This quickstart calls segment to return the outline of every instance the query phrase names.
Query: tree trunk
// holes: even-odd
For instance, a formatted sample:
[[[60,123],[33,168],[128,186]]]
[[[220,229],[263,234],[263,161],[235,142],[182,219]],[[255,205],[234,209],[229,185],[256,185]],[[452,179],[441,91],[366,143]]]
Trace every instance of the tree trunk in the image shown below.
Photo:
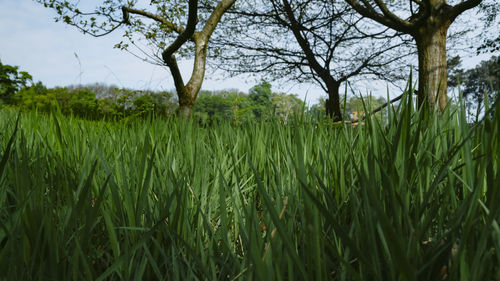
[[[186,87],[183,87],[182,91],[179,92],[179,89],[177,89],[179,101],[179,106],[177,110],[177,116],[183,118],[187,120],[190,119],[193,106],[194,106],[195,97],[193,97],[192,93],[186,91]]]
[[[193,106],[188,104],[180,104],[177,110],[177,116],[178,116],[186,120],[190,119],[191,114]]]
[[[195,33],[195,58],[194,62],[193,71],[190,79],[185,86],[180,75],[176,79],[175,70],[170,69],[173,75],[176,82],[175,84],[179,100],[179,107],[177,111],[177,115],[188,120],[191,116],[192,109],[203,82],[205,71],[206,54],[207,50],[206,48],[207,44],[208,38],[201,40]],[[176,69],[178,69],[177,65]]]
[[[448,4],[446,0],[410,0],[410,17],[402,18],[391,12],[386,4],[395,1],[374,0],[375,3],[365,0],[344,0],[361,15],[397,31],[402,33],[411,35],[416,42],[417,46],[419,65],[419,78],[418,101],[420,107],[427,103],[430,110],[436,110],[436,105],[442,111],[446,107],[447,99],[447,73],[446,50],[446,39],[447,31],[452,22],[461,14],[466,11],[480,5],[483,0],[463,0],[452,6]],[[412,4],[416,5],[416,9],[412,8]]]
[[[445,22],[437,26],[429,24],[419,30],[415,38],[417,46],[419,70],[418,97],[418,103],[420,107],[426,102],[430,110],[435,110],[436,106],[442,112],[447,105],[447,70],[446,43],[447,31],[451,23]]]
[[[326,112],[327,116],[331,117],[334,121],[338,121],[342,120],[342,115],[340,107],[340,102],[339,89],[340,85],[341,84],[336,81],[332,81],[333,79],[330,75],[328,80],[327,78],[325,82],[328,91],[328,95],[329,97],[326,101],[325,108],[326,106]]]
[[[193,90],[185,86],[181,75],[179,69],[177,62],[174,55],[169,56],[171,57],[165,56],[164,59],[165,63],[167,64],[170,69],[174,82],[177,94],[179,101],[179,106],[177,110],[177,115],[182,118],[189,119],[191,115],[192,108],[194,105],[195,95],[189,90]]]

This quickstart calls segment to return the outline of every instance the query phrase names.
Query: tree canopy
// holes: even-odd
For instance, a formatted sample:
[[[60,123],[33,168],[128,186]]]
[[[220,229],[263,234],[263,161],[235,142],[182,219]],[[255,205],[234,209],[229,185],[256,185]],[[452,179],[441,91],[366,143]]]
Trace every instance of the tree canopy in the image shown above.
[[[451,87],[457,87],[464,99],[469,110],[469,113],[472,117],[481,111],[481,107],[484,103],[484,98],[488,97],[490,104],[498,100],[498,94],[500,90],[500,57],[494,56],[487,60],[481,62],[473,68],[467,70],[461,69],[461,60],[459,56],[450,59],[451,65],[450,70],[451,74],[449,78],[449,83]]]
[[[390,32],[385,28],[377,27],[362,20],[351,7],[340,1],[317,0],[311,1],[252,0],[239,3],[227,13],[228,35],[220,34],[214,38],[213,42],[217,47],[212,55],[220,68],[235,74],[244,73],[260,73],[271,79],[299,82],[312,81],[321,87],[329,96],[325,105],[330,116],[341,120],[339,89],[347,80],[376,79],[384,79],[390,81],[405,79],[403,70],[405,65],[403,59],[412,53],[412,48],[407,48],[409,41],[396,32]]]
[[[418,56],[418,69],[419,77],[418,102],[421,107],[427,101],[427,107],[433,109],[437,106],[440,110],[444,110],[447,100],[447,88],[446,45],[448,29],[458,16],[468,10],[477,7],[483,0],[448,1],[442,0],[410,0],[405,2],[385,0],[345,0],[361,15],[392,29],[412,36],[417,46]]]
[[[123,37],[127,40],[117,43],[115,47],[128,51],[131,44],[136,47],[136,55],[147,61],[168,67],[172,75],[177,93],[179,103],[178,114],[187,118],[190,117],[192,107],[203,82],[205,71],[208,43],[216,27],[223,15],[236,0],[222,0],[213,2],[214,6],[209,10],[199,10],[199,0],[193,0],[180,2],[171,0],[161,1],[152,0],[148,6],[138,1],[108,0],[88,11],[84,11],[80,1],[53,0],[35,0],[46,7],[54,9],[57,13],[56,20],[74,26],[81,31],[97,37],[106,35],[120,28],[123,28]],[[177,63],[176,54],[185,57],[194,57],[193,71],[188,82],[184,82]],[[141,46],[140,41],[145,41],[146,46]]]
[[[24,71],[19,71],[19,67],[3,64],[0,60],[0,100],[7,104],[11,103],[11,100],[14,94],[22,88],[32,83],[32,76],[28,73]]]
[[[213,60],[216,69],[228,70],[230,74],[245,73],[265,73],[269,79],[295,80],[299,82],[314,81],[329,94],[325,104],[328,114],[336,119],[341,119],[339,87],[348,80],[359,79],[382,79],[393,81],[404,77],[406,64],[402,59],[414,52],[411,46],[416,46],[418,57],[418,75],[419,87],[417,92],[419,105],[426,103],[426,107],[444,109],[447,99],[446,45],[448,29],[459,15],[480,5],[479,11],[486,15],[485,25],[494,25],[498,9],[494,0],[410,0],[406,1],[374,0],[345,0],[341,1],[321,0],[296,1],[282,0],[255,0],[243,1],[227,0],[151,1],[147,4],[136,0],[107,0],[96,6],[68,0],[33,0],[57,12],[56,20],[74,26],[82,32],[96,36],[104,36],[116,30],[122,30],[124,40],[117,43],[115,47],[128,51],[149,62],[168,67],[173,77],[179,104],[179,114],[188,117],[203,83],[208,55]],[[186,83],[181,74],[177,62],[177,58],[194,58],[193,71]],[[491,38],[478,49],[495,46]]]

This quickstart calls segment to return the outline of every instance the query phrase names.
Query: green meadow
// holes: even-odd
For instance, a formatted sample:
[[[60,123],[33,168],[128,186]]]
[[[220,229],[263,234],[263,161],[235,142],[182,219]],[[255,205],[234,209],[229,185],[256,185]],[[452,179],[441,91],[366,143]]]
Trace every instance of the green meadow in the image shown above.
[[[484,118],[472,124],[467,122],[464,106],[450,107],[442,115],[416,111],[410,99],[404,98],[400,104],[384,110],[388,121],[368,118],[363,125],[335,124],[299,116],[287,123],[277,120],[234,124],[230,120],[204,127],[192,121],[154,118],[131,120],[126,122],[88,121],[54,112],[49,114],[30,111],[2,110],[0,117],[0,280],[385,280],[500,280],[500,146],[500,109],[487,111]]]

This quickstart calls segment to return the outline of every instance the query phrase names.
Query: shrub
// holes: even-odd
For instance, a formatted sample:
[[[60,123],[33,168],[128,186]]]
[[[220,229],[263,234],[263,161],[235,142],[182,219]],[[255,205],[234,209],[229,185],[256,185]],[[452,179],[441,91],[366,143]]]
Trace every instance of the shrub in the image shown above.
[[[54,90],[49,90],[40,82],[39,82],[29,87],[26,87],[20,90],[13,98],[15,102],[20,108],[27,109],[35,109],[46,112],[52,109],[57,107],[58,103],[55,94]]]
[[[92,119],[97,119],[102,117],[102,114],[100,112],[99,101],[96,97],[95,93],[87,89],[78,89],[73,92],[69,101],[70,108],[72,113],[76,116],[81,117]]]

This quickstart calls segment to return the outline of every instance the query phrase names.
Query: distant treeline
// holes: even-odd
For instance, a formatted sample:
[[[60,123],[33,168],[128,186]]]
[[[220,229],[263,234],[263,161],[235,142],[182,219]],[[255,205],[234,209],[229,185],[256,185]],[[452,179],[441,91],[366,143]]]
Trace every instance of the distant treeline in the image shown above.
[[[20,71],[14,66],[4,65],[0,63],[0,105],[19,108],[25,110],[36,110],[42,112],[48,112],[54,110],[59,110],[63,113],[81,118],[96,120],[105,119],[114,120],[150,116],[167,117],[175,114],[178,104],[175,92],[169,91],[137,90],[117,87],[112,85],[96,84],[49,88],[45,86],[40,82],[33,84],[31,75],[25,72]],[[199,92],[193,111],[193,118],[203,124],[208,124],[225,120],[231,120],[236,124],[253,120],[267,120],[273,118],[287,122],[291,117],[305,114],[313,118],[322,118],[326,116],[325,112],[324,99],[320,99],[318,104],[306,106],[305,102],[295,94],[288,94],[281,92],[273,92],[270,83],[265,80],[250,89],[247,94],[235,89],[216,91],[203,90]],[[360,98],[350,97],[345,104],[346,117],[356,117],[358,112],[363,111],[364,105]],[[382,98],[367,98],[363,100],[369,108],[377,107],[386,101]]]
[[[116,119],[151,116],[166,117],[175,114],[178,104],[174,92],[166,91],[140,90],[121,88],[101,84],[79,85],[64,87],[48,88],[39,82],[22,88],[2,103],[9,106],[29,110],[35,110],[46,112],[53,110],[59,110],[65,114],[71,114],[78,117],[88,119]],[[242,122],[254,119],[264,119],[274,117],[279,117],[287,120],[293,115],[303,112],[305,108],[304,102],[295,95],[288,95],[284,93],[275,93],[271,91],[269,82],[262,82],[251,89],[248,94],[235,90],[209,91],[205,90],[200,92],[194,108],[193,117],[204,123],[230,119],[236,122]]]

